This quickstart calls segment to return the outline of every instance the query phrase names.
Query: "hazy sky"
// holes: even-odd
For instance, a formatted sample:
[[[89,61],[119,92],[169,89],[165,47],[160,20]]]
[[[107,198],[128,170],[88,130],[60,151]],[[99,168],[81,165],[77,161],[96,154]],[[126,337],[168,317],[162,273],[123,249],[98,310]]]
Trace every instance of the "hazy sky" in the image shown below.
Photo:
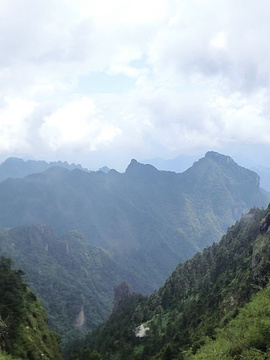
[[[80,163],[84,166],[94,169],[104,165],[122,170],[126,167],[131,158],[142,159],[157,157],[172,158],[180,154],[203,154],[208,150],[215,150],[228,155],[242,154],[259,159],[268,167],[266,152],[270,150],[270,47],[269,43],[270,25],[270,1],[263,0],[94,0],[0,0],[0,160],[13,156],[35,159],[58,160]]]

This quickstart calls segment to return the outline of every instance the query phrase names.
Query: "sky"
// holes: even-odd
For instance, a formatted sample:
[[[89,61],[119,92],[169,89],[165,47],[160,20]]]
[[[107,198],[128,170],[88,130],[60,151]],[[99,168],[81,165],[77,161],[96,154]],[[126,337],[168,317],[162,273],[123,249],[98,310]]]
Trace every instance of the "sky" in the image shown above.
[[[270,167],[268,156],[270,145],[270,49],[269,41],[270,27],[270,1],[264,0],[145,0],[0,0],[0,162],[11,156],[50,161],[60,160],[77,163],[94,170],[105,165],[123,171],[133,157],[138,160],[156,158],[171,159],[182,154],[202,157],[209,149],[231,156],[239,162],[244,161]]]

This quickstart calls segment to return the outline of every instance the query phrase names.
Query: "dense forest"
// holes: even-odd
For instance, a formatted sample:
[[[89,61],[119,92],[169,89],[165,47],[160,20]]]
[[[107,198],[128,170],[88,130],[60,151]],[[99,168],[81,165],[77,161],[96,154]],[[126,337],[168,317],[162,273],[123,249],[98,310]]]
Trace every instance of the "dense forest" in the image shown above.
[[[55,236],[51,228],[44,225],[21,227],[9,229],[0,229],[0,246],[1,254],[12,257],[15,265],[23,269],[28,283],[32,290],[41,301],[48,315],[49,326],[61,336],[62,349],[66,347],[73,338],[101,323],[110,313],[113,306],[113,283],[121,281],[123,276],[131,280],[136,277],[120,268],[109,252],[87,243],[83,235],[75,231],[69,232],[59,237]]]
[[[5,359],[38,360],[42,359],[47,360],[61,360],[59,348],[60,336],[48,329],[46,314],[37,298],[28,288],[23,279],[23,272],[20,270],[15,270],[11,268],[11,259],[2,257],[0,259],[0,327],[0,350],[0,359]]]
[[[270,345],[269,329],[270,291],[268,284],[270,272],[270,262],[269,249],[270,245],[269,218],[270,208],[263,210],[253,208],[229,229],[218,244],[214,244],[184,263],[180,264],[159,290],[148,297],[134,294],[124,298],[122,304],[98,330],[88,335],[83,343],[70,359],[75,360],[84,360],[94,358],[107,360],[142,359],[161,360],[204,359],[268,359],[270,355],[269,349]],[[143,328],[145,332],[141,337],[139,330]]]

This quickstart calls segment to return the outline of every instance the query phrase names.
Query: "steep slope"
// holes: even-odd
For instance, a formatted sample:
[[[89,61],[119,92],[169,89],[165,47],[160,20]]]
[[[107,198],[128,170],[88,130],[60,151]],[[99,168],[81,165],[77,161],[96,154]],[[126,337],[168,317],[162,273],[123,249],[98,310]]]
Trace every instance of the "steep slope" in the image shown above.
[[[75,229],[83,233],[89,243],[110,249],[121,266],[129,271],[142,273],[141,284],[145,287],[145,291],[153,290],[162,283],[178,263],[192,256],[195,252],[216,241],[240,215],[252,206],[264,206],[268,202],[259,187],[259,177],[254,173],[238,166],[231,158],[211,152],[182,174],[159,171],[152,166],[140,164],[133,159],[123,175],[112,170],[107,174],[100,172],[87,173],[76,169],[71,171],[61,168],[52,168],[43,173],[32,175],[22,179],[8,179],[0,184],[0,201],[3,205],[0,209],[0,224],[6,227],[44,223],[53,227],[57,234]]]
[[[254,171],[260,176],[261,180],[261,185],[266,191],[270,192],[270,169],[269,167],[255,166],[251,168]]]
[[[110,253],[87,243],[82,234],[75,231],[67,233],[60,237],[56,237],[48,226],[38,226],[22,227],[10,229],[0,229],[0,255],[11,256],[16,266],[21,268],[25,273],[30,287],[41,300],[47,312],[50,328],[62,335],[62,348],[66,347],[67,343],[82,331],[88,330],[101,323],[109,314],[112,310],[113,304],[113,286],[124,279],[134,286],[140,287],[140,280],[142,274],[128,272],[117,264]]]
[[[222,342],[222,334],[227,333],[227,343],[229,342],[232,350],[245,354],[248,350],[257,352],[262,357],[243,357],[248,358],[265,359],[270,357],[269,349],[270,341],[268,334],[269,314],[266,310],[270,300],[268,289],[261,293],[237,317],[241,307],[248,303],[259,290],[269,284],[270,266],[270,258],[269,254],[270,244],[270,207],[266,210],[253,209],[232,227],[228,231],[223,237],[219,244],[212,245],[183,264],[179,265],[160,290],[147,298],[135,294],[126,299],[111,316],[109,320],[94,334],[90,335],[86,341],[89,345],[75,353],[72,359],[86,359],[85,354],[89,356],[95,352],[100,354],[103,359],[193,359],[194,352],[199,354],[194,359],[207,359],[207,354],[212,353],[210,358],[214,359],[214,351],[215,345],[226,347]],[[239,333],[239,328],[249,316],[253,324],[257,323],[257,327],[250,328],[247,336],[240,339],[247,345],[236,345],[237,338],[228,339],[228,333]],[[232,357],[218,357],[222,359],[236,359],[237,353],[228,354]],[[217,342],[212,344],[208,339],[214,339],[217,331]],[[142,327],[148,331],[140,337]],[[207,340],[207,345],[202,347]],[[217,330],[219,326],[223,330]]]
[[[244,306],[239,312],[235,318],[228,322],[224,327],[217,330],[215,339],[211,338],[207,338],[204,345],[198,350],[196,354],[187,354],[186,358],[192,360],[211,360],[222,359],[233,360],[239,358],[239,359],[254,360],[252,359],[261,360],[269,359],[270,353],[269,349],[270,345],[269,333],[270,321],[269,312],[270,314],[270,285],[265,289],[261,290],[253,297],[251,301]]]
[[[0,262],[0,291],[1,295],[0,300],[0,322],[1,342],[0,346],[1,350],[10,354],[16,358],[25,359],[38,360],[42,359],[49,360],[61,360],[58,343],[59,337],[48,329],[46,315],[43,309],[33,293],[29,291],[22,278],[22,271],[11,269],[11,261],[7,258],[1,257]],[[3,354],[0,354],[0,359],[10,358]]]
[[[62,167],[71,170],[78,168],[80,170],[88,172],[88,170],[84,168],[79,164],[69,164],[65,162],[60,161],[47,163],[46,161],[34,160],[29,160],[25,161],[20,158],[12,157],[7,159],[2,163],[0,165],[0,182],[8,178],[21,178],[31,174],[42,172],[50,168],[55,167]]]

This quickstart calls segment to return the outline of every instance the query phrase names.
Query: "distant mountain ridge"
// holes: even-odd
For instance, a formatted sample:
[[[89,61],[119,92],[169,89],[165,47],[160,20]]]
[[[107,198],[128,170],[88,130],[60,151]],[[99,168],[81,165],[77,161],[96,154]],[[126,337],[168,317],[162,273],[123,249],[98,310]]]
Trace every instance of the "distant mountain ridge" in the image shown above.
[[[0,182],[8,178],[21,178],[31,174],[42,172],[52,167],[62,167],[69,170],[78,169],[88,172],[89,170],[83,167],[79,164],[70,164],[66,162],[58,161],[53,162],[49,162],[38,160],[24,160],[20,158],[10,157],[0,164]]]
[[[227,228],[249,209],[255,206],[264,207],[268,202],[267,194],[260,189],[260,180],[257,174],[236,164],[230,157],[213,152],[208,152],[205,157],[195,162],[192,167],[182,173],[160,171],[151,165],[141,164],[133,159],[123,174],[111,169],[107,174],[101,171],[93,172],[86,172],[79,169],[69,170],[62,167],[55,167],[20,178],[8,178],[0,183],[0,227],[0,252],[15,259],[16,265],[23,268],[33,289],[42,300],[48,312],[51,325],[64,336],[64,342],[74,337],[79,328],[84,331],[101,322],[109,314],[113,304],[113,288],[116,283],[127,281],[136,292],[149,293],[160,287],[178,264],[190,258],[198,251],[218,241]]]
[[[156,158],[145,160],[140,161],[145,164],[150,164],[154,166],[158,169],[162,171],[170,171],[179,173],[183,172],[189,168],[196,161],[198,157],[193,155],[180,155],[176,157],[169,159]],[[256,172],[260,177],[261,187],[270,193],[270,170],[269,163],[262,163],[262,159],[257,159],[257,163],[253,158],[253,160],[249,160],[248,156],[240,156],[240,161],[238,158],[238,162],[242,164],[247,168]]]
[[[182,174],[158,170],[150,165],[143,165],[133,159],[124,174],[111,170],[106,174],[102,172],[86,172],[76,169],[71,171],[58,167],[51,168],[43,172],[30,175],[22,179],[8,179],[0,183],[0,201],[3,205],[0,209],[0,226],[9,227],[37,224],[49,224],[57,234],[76,229],[84,234],[88,242],[111,250],[115,260],[127,271],[135,271],[141,275],[141,283],[135,285],[135,289],[144,288],[145,293],[153,290],[161,284],[178,263],[190,257],[197,251],[218,240],[228,227],[252,206],[266,206],[269,200],[259,187],[259,177],[253,172],[237,165],[230,157],[213,152],[208,152],[205,157],[194,163],[194,165]]]

